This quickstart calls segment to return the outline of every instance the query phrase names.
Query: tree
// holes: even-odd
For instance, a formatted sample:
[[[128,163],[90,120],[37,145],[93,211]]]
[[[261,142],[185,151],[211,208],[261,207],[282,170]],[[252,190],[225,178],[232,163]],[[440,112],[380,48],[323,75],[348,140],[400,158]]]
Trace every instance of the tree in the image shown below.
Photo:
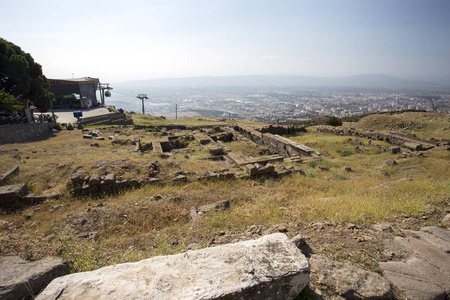
[[[20,47],[0,37],[0,89],[4,89],[5,92],[17,98],[28,98],[40,111],[45,112],[51,107],[45,90],[49,87],[49,83],[47,79],[42,73],[42,66],[35,62],[31,55],[22,51]]]
[[[333,116],[328,119],[327,120],[327,125],[333,126],[337,127],[335,126],[341,126],[342,124],[342,120],[339,118],[335,116]]]
[[[3,88],[0,91],[0,111],[5,111],[11,113],[18,110],[22,110],[23,108],[22,104],[18,101],[11,95],[5,92]]]

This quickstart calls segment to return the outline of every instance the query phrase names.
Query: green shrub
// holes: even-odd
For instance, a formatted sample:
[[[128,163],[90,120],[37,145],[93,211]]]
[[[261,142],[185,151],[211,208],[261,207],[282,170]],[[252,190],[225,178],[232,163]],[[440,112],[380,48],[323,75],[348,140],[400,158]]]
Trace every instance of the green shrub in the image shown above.
[[[337,127],[335,126],[341,126],[342,124],[342,120],[340,118],[333,116],[328,119],[327,120],[327,125],[333,126]]]
[[[341,157],[345,157],[353,155],[354,153],[348,150],[336,150],[336,152],[340,154]]]

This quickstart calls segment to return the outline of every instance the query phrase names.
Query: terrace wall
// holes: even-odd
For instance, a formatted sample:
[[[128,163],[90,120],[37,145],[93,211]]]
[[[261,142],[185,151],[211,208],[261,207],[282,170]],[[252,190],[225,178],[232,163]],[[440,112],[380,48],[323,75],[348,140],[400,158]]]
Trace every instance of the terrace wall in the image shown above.
[[[285,157],[302,156],[311,156],[315,151],[311,148],[278,135],[274,135],[269,133],[262,133],[246,127],[235,125],[234,130],[239,132],[248,137],[254,142],[265,147],[269,148],[269,150]]]
[[[409,143],[420,143],[421,147],[419,148],[424,150],[432,148],[434,146],[430,143],[424,143],[418,140],[405,137],[377,131],[357,131],[356,129],[345,127],[339,127],[321,126],[316,129],[321,132],[335,134],[335,135],[354,136],[375,140],[379,140],[384,141],[391,144],[399,146],[403,146]]]
[[[50,130],[51,123],[30,123],[26,124],[4,125],[0,126],[0,144],[19,143],[27,140],[31,138],[39,136],[46,132]]]

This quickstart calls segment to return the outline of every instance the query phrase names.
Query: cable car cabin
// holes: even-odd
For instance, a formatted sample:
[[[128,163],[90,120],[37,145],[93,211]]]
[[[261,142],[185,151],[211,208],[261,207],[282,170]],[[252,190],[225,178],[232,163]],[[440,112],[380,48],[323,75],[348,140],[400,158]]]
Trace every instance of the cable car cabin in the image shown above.
[[[108,89],[105,93],[105,97],[111,97],[111,93]]]

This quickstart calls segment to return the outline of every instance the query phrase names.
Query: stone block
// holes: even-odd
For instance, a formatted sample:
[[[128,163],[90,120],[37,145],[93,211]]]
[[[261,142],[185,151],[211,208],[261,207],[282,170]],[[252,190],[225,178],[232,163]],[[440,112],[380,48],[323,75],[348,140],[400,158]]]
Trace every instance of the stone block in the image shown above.
[[[116,190],[120,190],[125,189],[129,187],[129,181],[127,180],[120,180],[115,182],[117,183],[114,185],[114,189]]]
[[[71,184],[75,187],[81,186],[81,185],[83,182],[83,177],[82,175],[78,173],[74,173],[74,175],[73,173],[70,179]]]
[[[98,299],[102,298],[117,299],[178,299],[264,299],[269,300],[294,299],[309,282],[309,265],[307,260],[298,248],[283,233],[275,233],[256,240],[251,240],[193,251],[170,256],[160,256],[134,263],[126,263],[102,268],[94,271],[73,274],[58,278],[52,281],[48,287],[36,299]]]
[[[0,186],[0,206],[9,203],[16,201],[19,201],[20,199],[28,194],[28,192],[26,184],[18,184],[14,185]]]
[[[129,182],[129,187],[138,187],[139,185],[139,181],[136,179],[130,179]]]
[[[218,211],[228,209],[230,208],[230,201],[228,200],[223,200],[225,201],[221,201],[210,204],[205,205],[198,207],[197,211],[200,212],[205,213],[211,211]]]
[[[100,185],[101,181],[101,179],[99,175],[97,174],[93,174],[89,176],[88,185],[91,186],[96,186]]]
[[[323,171],[329,171],[330,169],[328,166],[324,165],[319,165],[318,168]]]
[[[258,167],[257,169],[256,165],[250,164],[248,165],[246,165],[246,170],[248,175],[249,174],[251,176],[256,176],[258,173]]]
[[[223,155],[225,154],[224,149],[220,147],[221,148],[212,148],[208,149],[209,152],[211,156]]]
[[[403,147],[404,147],[410,150],[414,151],[418,151],[422,150],[422,144],[420,144],[412,142],[405,142],[403,143]]]
[[[99,192],[106,193],[108,193],[112,191],[112,188],[113,184],[109,184],[103,181],[102,181],[100,186],[99,188]]]
[[[275,166],[269,163],[265,165],[267,166],[261,167],[258,171],[258,175],[264,175],[273,174],[275,171]]]
[[[111,173],[110,173],[106,175],[103,181],[104,181],[105,184],[114,184],[116,182],[116,178],[115,174]]]
[[[397,146],[393,147],[390,147],[389,150],[392,154],[396,154],[400,152],[401,150],[401,148]]]
[[[17,166],[4,173],[0,178],[0,186],[4,185],[8,179],[18,173],[19,173],[19,166]]]
[[[170,180],[172,182],[187,182],[187,178],[188,179],[185,175],[179,175]]]
[[[0,267],[2,271],[0,273],[0,298],[5,300],[12,299],[31,299],[46,287],[54,278],[68,274],[69,269],[66,263],[61,259],[54,257],[46,257],[34,262],[29,262],[24,260],[17,256],[5,256],[0,258]],[[31,291],[34,295],[30,295]]]

